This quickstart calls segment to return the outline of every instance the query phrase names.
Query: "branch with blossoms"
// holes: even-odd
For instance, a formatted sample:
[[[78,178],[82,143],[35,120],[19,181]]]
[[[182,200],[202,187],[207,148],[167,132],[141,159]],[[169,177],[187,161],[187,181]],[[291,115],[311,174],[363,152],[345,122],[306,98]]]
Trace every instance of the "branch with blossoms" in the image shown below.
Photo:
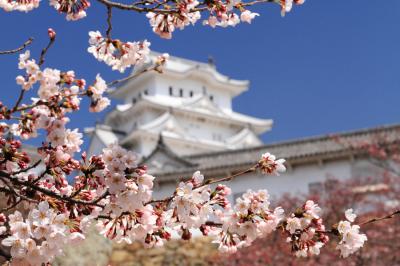
[[[96,3],[105,6],[107,13],[106,21],[107,27],[104,37],[99,31],[93,31],[89,32],[89,42],[90,46],[88,51],[93,54],[95,58],[111,66],[113,70],[124,72],[126,68],[141,64],[146,56],[149,52],[150,43],[146,40],[133,42],[125,42],[118,39],[113,39],[111,35],[112,27],[112,9],[118,9],[132,12],[145,13],[154,32],[162,38],[170,39],[176,28],[181,30],[190,25],[195,25],[201,18],[204,13],[209,17],[203,20],[203,25],[207,25],[213,28],[218,27],[231,27],[235,26],[241,22],[249,23],[260,14],[247,10],[248,7],[258,4],[267,3],[274,3],[280,5],[282,17],[291,10],[294,4],[300,5],[304,3],[304,0],[255,0],[251,1],[231,0],[216,0],[200,2],[196,0],[181,0],[177,1],[173,0],[139,0],[126,4],[109,0],[97,0]],[[50,0],[50,5],[54,7],[59,13],[65,14],[68,21],[75,21],[86,17],[86,13],[92,4],[88,0]],[[6,11],[17,11],[28,12],[39,7],[40,0],[0,0],[0,8]],[[28,42],[21,47],[9,52],[14,52],[24,49],[29,43]]]
[[[282,207],[271,208],[267,190],[245,192],[232,207],[229,199],[230,189],[222,183],[257,171],[267,175],[278,175],[285,170],[284,159],[278,159],[272,154],[266,153],[250,168],[233,175],[218,179],[205,179],[201,172],[196,172],[187,181],[181,182],[170,196],[164,199],[153,199],[154,177],[147,173],[147,166],[139,164],[138,155],[115,144],[103,149],[101,154],[88,157],[81,149],[83,143],[82,136],[78,129],[69,129],[67,125],[69,121],[68,114],[79,111],[82,99],[90,101],[89,112],[102,112],[111,102],[106,96],[110,86],[135,78],[149,71],[162,72],[162,68],[168,59],[168,54],[159,55],[154,63],[147,67],[150,43],[146,41],[124,42],[112,37],[112,24],[113,8],[146,13],[153,31],[163,38],[171,38],[175,28],[181,29],[200,20],[203,13],[209,16],[202,23],[214,27],[219,26],[223,27],[234,26],[241,22],[249,23],[260,14],[252,12],[246,8],[261,3],[276,3],[281,5],[282,15],[291,10],[293,4],[302,4],[304,0],[265,0],[245,1],[219,0],[199,2],[195,0],[164,0],[138,1],[126,4],[104,0],[98,0],[107,10],[105,35],[97,31],[89,32],[89,53],[115,70],[122,72],[129,68],[136,67],[133,75],[108,83],[98,74],[91,83],[77,77],[74,71],[62,71],[49,67],[43,68],[47,53],[55,43],[56,33],[53,29],[48,30],[49,41],[37,61],[31,57],[29,50],[19,55],[18,68],[24,73],[16,77],[16,84],[22,87],[18,98],[12,107],[0,104],[0,192],[6,203],[0,213],[0,233],[1,245],[0,254],[14,265],[37,265],[48,264],[57,256],[61,255],[64,246],[81,242],[92,225],[96,226],[100,234],[118,242],[128,242],[138,241],[149,247],[158,246],[174,237],[190,239],[194,231],[213,237],[221,251],[234,252],[239,248],[252,244],[256,239],[265,237],[275,230],[282,230],[294,254],[298,256],[318,255],[321,249],[329,240],[329,233],[338,236],[338,249],[344,258],[360,249],[368,238],[360,232],[360,224],[353,224],[355,216],[350,209],[345,214],[346,220],[340,221],[327,231],[320,216],[321,207],[309,200],[294,212],[286,215]],[[89,0],[50,0],[50,5],[66,16],[69,21],[84,18],[90,5]],[[0,8],[9,11],[29,11],[39,6],[39,0],[0,0]],[[33,156],[24,151],[22,141],[40,136],[45,136]],[[364,224],[375,222],[396,217],[398,211],[387,216],[374,219]],[[26,91],[36,91],[38,96],[30,101],[25,100]],[[18,48],[2,54],[10,54],[24,50],[29,42]],[[67,182],[70,176],[74,176],[74,182]]]

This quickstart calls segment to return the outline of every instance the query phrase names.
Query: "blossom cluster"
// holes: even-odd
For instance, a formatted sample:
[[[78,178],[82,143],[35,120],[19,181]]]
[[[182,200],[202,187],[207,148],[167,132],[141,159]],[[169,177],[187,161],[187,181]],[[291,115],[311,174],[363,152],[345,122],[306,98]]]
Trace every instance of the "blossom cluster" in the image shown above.
[[[153,31],[161,37],[168,39],[172,38],[173,31],[177,28],[182,29],[190,24],[194,25],[201,17],[199,6],[200,4],[198,1],[189,0],[177,1],[176,6],[177,13],[165,13],[148,12],[147,16]],[[228,1],[216,0],[218,1],[207,2],[206,10],[209,12],[209,17],[203,21],[203,25],[208,25],[213,28],[217,26],[222,27],[235,26],[241,22],[245,22],[250,24],[255,17],[259,16],[259,14],[244,8],[242,1]],[[305,0],[280,0],[282,17],[287,12],[291,11],[293,4],[303,4]],[[239,10],[240,14],[236,13],[235,10]]]
[[[66,20],[78,20],[86,17],[86,11],[90,6],[90,2],[87,0],[72,0],[74,1],[66,0],[50,0],[49,2],[50,6],[52,6],[60,13],[66,13]],[[8,12],[13,11],[29,12],[34,9],[39,7],[40,0],[0,0],[0,8]]]
[[[18,210],[8,216],[8,222],[10,229],[10,235],[2,240],[1,244],[6,247],[10,247],[10,253],[13,259],[12,265],[22,265],[39,266],[43,263],[48,263],[52,261],[55,256],[61,255],[63,249],[66,244],[75,244],[84,239],[84,235],[75,230],[76,224],[69,221],[68,213],[61,213],[57,214],[49,205],[48,201],[41,201],[38,205],[29,212],[28,216],[25,220],[22,215]]]
[[[220,211],[216,213],[218,219],[222,224],[221,229],[213,232],[216,238],[215,242],[219,244],[219,250],[226,252],[236,252],[237,249],[245,246],[249,246],[255,239],[266,236],[276,229],[281,221],[284,217],[284,211],[280,206],[274,209],[270,209],[269,195],[266,190],[262,190],[255,192],[249,189],[243,196],[237,199],[234,207],[224,212]]]
[[[321,208],[311,200],[308,200],[303,207],[299,209],[294,213],[291,214],[286,220],[284,228],[288,235],[287,242],[291,244],[293,250],[298,257],[306,257],[309,255],[319,255],[321,248],[329,241],[329,237],[325,231],[325,227],[321,218],[320,219]]]
[[[78,20],[83,18],[86,17],[86,11],[90,6],[90,2],[87,0],[72,0],[74,1],[66,0],[50,0],[50,5],[54,7],[58,12],[67,14],[66,15],[66,19],[69,20]]]
[[[21,0],[11,0],[13,1],[5,0],[0,0],[0,8],[8,12],[13,11],[29,12],[30,11],[38,7],[39,7],[40,0],[25,0],[27,1]]]
[[[105,167],[102,171],[97,170],[93,174],[98,182],[97,193],[102,193],[101,188],[107,191],[110,195],[99,203],[106,205],[99,214],[111,218],[98,222],[97,227],[101,233],[108,238],[126,242],[139,241],[150,244],[150,240],[145,237],[152,234],[156,229],[157,216],[152,205],[146,203],[151,200],[154,177],[146,173],[146,167],[137,165],[138,156],[134,153],[126,150],[117,145],[113,145],[104,149],[101,157]]]
[[[17,84],[21,86],[23,90],[28,90],[41,78],[42,74],[38,65],[34,59],[30,59],[30,52],[29,50],[19,56],[19,63],[18,65],[19,69],[25,69],[26,73],[26,75],[24,76],[20,75],[16,77],[16,80]]]
[[[91,99],[90,111],[95,112],[99,112],[106,108],[110,103],[109,99],[103,96],[107,89],[107,84],[98,74],[94,83],[85,90],[86,80],[76,78],[74,71],[61,72],[59,69],[46,68],[42,71],[34,59],[30,59],[30,54],[29,50],[20,55],[18,67],[25,70],[26,74],[17,76],[16,81],[25,91],[30,90],[35,84],[39,85],[37,92],[39,98],[34,98],[31,107],[26,106],[22,106],[20,110],[26,110],[19,119],[18,123],[8,125],[9,131],[16,136],[20,136],[25,139],[36,136],[39,129],[45,129],[47,132],[47,138],[48,142],[58,146],[66,145],[70,153],[75,152],[80,150],[78,146],[83,143],[79,139],[83,136],[75,130],[67,130],[64,126],[69,120],[65,115],[70,112],[75,111],[79,109],[81,100],[80,96],[87,96]],[[14,110],[3,108],[0,112],[0,116],[10,118],[10,111],[18,111],[18,109]]]
[[[90,47],[88,48],[88,52],[91,53],[94,57],[100,61],[104,61],[107,65],[111,66],[113,70],[117,70],[123,73],[125,69],[131,66],[140,65],[145,62],[146,59],[150,52],[149,48],[150,44],[148,41],[138,42],[123,42],[119,40],[114,40],[107,37],[103,37],[99,31],[89,31],[89,41]]]
[[[353,209],[348,209],[345,213],[346,220],[338,222],[337,230],[340,235],[340,241],[337,247],[338,250],[340,250],[341,256],[345,258],[359,250],[364,244],[367,240],[367,235],[359,233],[360,225],[350,224],[355,221],[356,216],[357,215],[353,213]]]
[[[0,138],[0,148],[1,152],[0,155],[0,159],[3,163],[0,166],[0,170],[10,172],[14,172],[15,169],[23,169],[27,167],[30,161],[30,158],[27,153],[21,150],[22,143],[18,140]],[[1,131],[3,131],[5,127],[0,126]]]
[[[194,25],[201,16],[199,11],[191,12],[200,3],[196,0],[185,0],[183,1],[177,1],[177,10],[179,10],[179,14],[164,14],[149,12],[146,15],[152,28],[154,33],[158,34],[161,38],[172,39],[172,33],[176,28],[183,29],[190,24]]]
[[[229,201],[231,191],[227,186],[219,184],[213,188],[200,172],[195,172],[189,180],[180,182],[172,196],[162,200],[153,200],[154,177],[148,174],[145,166],[139,164],[139,156],[115,144],[104,149],[101,155],[88,158],[83,154],[81,163],[72,157],[82,143],[78,134],[64,128],[65,124],[62,120],[55,120],[48,124],[49,132],[61,131],[47,140],[52,143],[38,150],[47,169],[43,174],[31,173],[20,173],[16,175],[21,184],[39,190],[33,200],[39,198],[41,202],[30,211],[25,221],[19,211],[8,216],[0,215],[0,221],[8,221],[10,232],[2,242],[3,246],[10,247],[13,263],[29,263],[33,265],[50,262],[54,257],[61,254],[63,246],[73,241],[82,240],[89,227],[96,221],[96,226],[101,235],[119,242],[128,242],[139,241],[148,247],[159,246],[174,236],[179,236],[183,239],[190,239],[195,231],[212,236],[222,252],[234,252],[239,248],[247,246],[258,238],[266,236],[281,227],[289,236],[288,240],[297,256],[318,255],[321,247],[329,240],[320,217],[321,209],[312,201],[307,201],[304,206],[286,218],[282,207],[270,208],[269,193],[265,190],[253,191],[249,190],[237,199],[233,207]],[[347,226],[347,222],[340,222],[338,228],[342,238],[339,244],[343,256],[351,253],[361,247],[365,240],[358,232],[357,225]],[[282,170],[283,161],[270,154],[264,154],[257,165],[262,172],[270,175]],[[18,143],[9,143],[14,146],[4,161],[12,160],[18,155],[25,163],[22,167],[26,167],[25,157],[16,150]],[[82,174],[78,175],[71,186],[65,178],[75,170],[80,170]],[[30,197],[23,185],[18,195],[25,198]],[[0,231],[4,234],[8,231],[3,222],[0,226]],[[15,166],[5,171],[15,173],[20,167]],[[345,216],[351,221],[355,218],[347,211]],[[64,136],[65,131],[71,135]],[[60,140],[54,136],[62,136]]]
[[[279,177],[279,173],[287,171],[286,170],[286,168],[284,164],[285,163],[285,159],[276,159],[276,157],[272,154],[268,153],[264,153],[258,163],[258,166],[261,171],[266,174],[274,175],[278,175]]]

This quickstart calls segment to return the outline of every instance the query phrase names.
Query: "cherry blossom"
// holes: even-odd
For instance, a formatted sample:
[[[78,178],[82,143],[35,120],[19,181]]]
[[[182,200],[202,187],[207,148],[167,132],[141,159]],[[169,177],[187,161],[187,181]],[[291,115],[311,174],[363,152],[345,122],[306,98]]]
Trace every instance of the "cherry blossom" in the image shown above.
[[[284,16],[285,16],[285,13],[290,12],[292,10],[293,4],[295,4],[299,5],[304,4],[305,0],[280,0],[281,10],[281,15]]]
[[[99,31],[89,31],[89,37],[90,35],[89,42],[90,46],[87,51],[92,54],[94,57],[100,61],[104,61],[106,64],[111,66],[113,70],[117,70],[123,73],[125,69],[131,66],[140,65],[144,63],[148,56],[150,51],[149,49],[150,43],[146,41],[140,42],[122,42],[119,40],[112,40],[108,38],[103,37]]]
[[[308,200],[303,207],[297,210],[288,217],[285,223],[286,224],[285,229],[288,235],[287,242],[291,244],[292,249],[297,257],[306,257],[310,255],[319,255],[321,248],[329,241],[329,237],[325,231],[325,227],[321,218],[320,217],[321,208],[311,200]]]
[[[23,90],[28,90],[41,78],[42,74],[39,68],[34,59],[29,59],[30,57],[30,52],[28,49],[25,53],[20,55],[19,58],[19,63],[18,65],[19,69],[25,69],[26,71],[26,76],[22,76],[20,75],[16,77],[16,80],[17,84],[21,86]]]
[[[34,9],[39,7],[40,0],[30,0],[26,1],[16,0],[11,1],[5,0],[1,0],[0,3],[0,8],[1,8],[8,12],[11,11],[15,11],[28,12]]]
[[[264,153],[261,158],[258,164],[261,171],[267,174],[278,175],[279,177],[279,173],[284,172],[286,171],[286,167],[284,166],[285,160],[283,159],[278,159],[273,155],[269,153]]]
[[[352,225],[351,223],[355,221],[356,215],[354,214],[352,209],[348,209],[345,214],[347,221],[341,221],[338,223],[337,230],[339,233],[341,239],[337,247],[338,250],[340,250],[341,256],[345,258],[359,250],[364,244],[367,240],[367,235],[359,233],[360,227],[359,225]]]
[[[246,10],[242,12],[240,16],[240,20],[243,22],[247,22],[247,23],[251,24],[252,20],[257,16],[259,16],[259,14],[258,13],[254,13],[248,10]]]
[[[62,248],[70,241],[84,240],[83,235],[77,232],[73,232],[74,228],[67,226],[68,216],[64,214],[57,214],[49,206],[48,201],[41,201],[38,205],[38,207],[31,210],[26,221],[22,218],[21,214],[17,211],[9,216],[9,222],[11,235],[3,239],[1,243],[5,246],[11,247],[11,256],[14,258],[13,265],[39,265],[52,261],[55,256],[62,254]]]
[[[65,0],[50,0],[50,5],[54,7],[58,12],[67,14],[66,15],[66,19],[69,20],[75,21],[83,18],[86,17],[86,9],[90,7],[90,2],[86,0],[71,0],[73,1]]]
[[[169,58],[168,54],[159,55],[149,68],[150,43],[146,40],[138,42],[125,42],[111,37],[113,9],[124,9],[145,13],[154,32],[163,38],[170,39],[176,28],[182,29],[197,22],[203,12],[208,15],[203,24],[213,27],[235,26],[241,22],[251,23],[258,14],[244,8],[260,2],[225,1],[221,0],[201,2],[194,0],[181,0],[173,2],[136,2],[125,4],[101,0],[107,11],[107,28],[104,37],[100,31],[89,31],[89,52],[98,60],[123,73],[128,67],[141,67],[139,71],[123,79],[108,83],[98,73],[91,84],[72,70],[65,71],[51,67],[43,68],[45,55],[56,39],[56,32],[50,28],[47,32],[49,41],[37,61],[32,58],[29,50],[19,56],[18,68],[25,73],[16,76],[16,82],[21,88],[18,99],[12,108],[0,102],[0,186],[8,205],[0,213],[0,227],[1,245],[7,248],[3,255],[14,265],[36,265],[49,264],[57,256],[62,255],[64,246],[79,244],[93,224],[101,235],[113,241],[131,243],[137,240],[147,247],[161,246],[174,236],[189,240],[196,232],[212,237],[222,252],[233,252],[250,245],[258,238],[266,237],[277,229],[282,231],[295,256],[302,257],[319,254],[322,247],[330,240],[328,234],[339,236],[338,248],[342,257],[346,257],[360,249],[368,238],[359,232],[360,225],[352,224],[356,217],[351,208],[345,212],[346,221],[342,221],[327,231],[321,217],[321,208],[313,200],[307,200],[304,205],[287,215],[282,207],[271,207],[268,190],[248,191],[231,203],[231,189],[220,182],[229,181],[242,175],[258,171],[266,175],[278,175],[286,171],[285,160],[267,152],[251,167],[236,174],[218,179],[211,179],[198,171],[181,181],[170,196],[163,199],[154,199],[152,190],[158,179],[150,174],[138,155],[114,143],[103,149],[101,154],[90,156],[82,152],[83,136],[78,129],[68,128],[70,113],[78,111],[83,100],[89,100],[91,112],[100,112],[111,104],[106,95],[109,91],[109,87],[151,70],[162,73],[162,67]],[[50,0],[50,4],[59,12],[66,15],[67,20],[77,20],[85,17],[90,4],[88,0]],[[0,7],[7,11],[29,11],[39,6],[39,0],[19,1],[0,0]],[[21,140],[42,137],[33,157],[24,152]],[[292,9],[293,4],[303,4],[305,0],[279,0],[283,15]],[[38,95],[27,102],[24,97],[27,90]],[[17,210],[19,204],[27,209],[23,214]],[[24,50],[24,46],[12,52]]]

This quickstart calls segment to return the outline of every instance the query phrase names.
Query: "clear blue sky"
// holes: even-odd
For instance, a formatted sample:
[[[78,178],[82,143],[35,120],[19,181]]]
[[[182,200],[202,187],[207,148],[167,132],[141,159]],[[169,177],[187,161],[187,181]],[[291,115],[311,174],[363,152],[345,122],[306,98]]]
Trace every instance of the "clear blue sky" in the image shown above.
[[[250,79],[252,89],[235,99],[234,106],[237,111],[263,118],[274,118],[275,124],[272,131],[263,136],[264,142],[271,142],[400,122],[400,0],[374,1],[363,1],[357,0],[335,1],[307,0],[303,6],[296,8],[284,18],[280,17],[279,6],[269,4],[260,5],[252,9],[261,14],[251,25],[245,24],[233,28],[213,30],[198,23],[195,27],[188,27],[182,31],[177,30],[172,40],[161,39],[152,32],[144,15],[123,11],[115,12],[113,36],[125,40],[149,39],[154,50],[205,62],[210,54],[214,57],[219,71],[236,79]],[[36,57],[46,42],[47,27],[53,27],[57,32],[57,42],[48,54],[46,66],[67,70],[72,69],[76,71],[77,76],[86,78],[89,83],[99,71],[109,81],[122,76],[96,60],[87,51],[88,30],[105,30],[106,9],[93,0],[86,19],[76,22],[66,22],[63,15],[59,15],[43,0],[40,8],[27,14],[0,12],[1,37],[0,50],[16,47],[31,36],[36,40],[30,48]],[[15,84],[17,56],[0,56],[1,99],[7,103],[16,100],[19,89]],[[102,115],[93,117],[84,106],[70,126],[81,128],[94,125],[95,120],[101,120]]]

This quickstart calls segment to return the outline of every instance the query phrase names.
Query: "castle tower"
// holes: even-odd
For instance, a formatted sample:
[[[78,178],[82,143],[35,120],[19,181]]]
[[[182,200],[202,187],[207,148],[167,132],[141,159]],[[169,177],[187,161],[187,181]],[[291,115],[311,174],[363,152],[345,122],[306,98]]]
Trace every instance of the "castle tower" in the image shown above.
[[[248,89],[249,82],[245,80],[234,80],[218,72],[212,62],[203,63],[175,57],[170,57],[161,74],[154,71],[147,72],[136,78],[126,81],[111,93],[111,97],[122,100],[123,104],[118,105],[105,116],[104,124],[99,124],[94,128],[86,130],[92,137],[89,149],[89,154],[101,153],[101,149],[111,143],[118,141],[122,146],[136,151],[146,158],[154,152],[161,139],[164,146],[178,156],[182,156],[231,149],[235,149],[262,145],[259,135],[271,129],[273,120],[267,119],[260,119],[238,113],[232,110],[232,99]],[[151,56],[155,60],[155,53]]]

